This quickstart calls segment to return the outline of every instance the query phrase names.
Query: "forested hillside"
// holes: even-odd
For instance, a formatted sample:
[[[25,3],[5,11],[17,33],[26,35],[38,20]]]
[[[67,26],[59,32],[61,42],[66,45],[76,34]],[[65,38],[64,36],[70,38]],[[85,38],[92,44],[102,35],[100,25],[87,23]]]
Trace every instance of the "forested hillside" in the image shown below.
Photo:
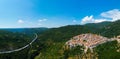
[[[63,48],[62,48],[66,41],[73,37],[74,36],[84,33],[92,33],[104,36],[109,38],[112,37],[119,35],[120,35],[119,31],[120,29],[120,21],[118,20],[119,21],[111,22],[106,22],[100,23],[96,24],[98,23],[93,24],[79,25],[71,25],[58,28],[53,28],[49,30],[44,32],[43,34],[39,35],[39,38],[41,38],[40,40],[43,44],[44,47],[41,46],[41,53],[35,58],[38,59],[43,56],[43,59],[46,58],[50,59],[51,58],[64,58],[64,52]]]
[[[8,54],[0,54],[1,57],[0,58],[5,59],[9,58],[10,59],[22,59],[19,57],[24,57],[24,59],[28,59],[26,58],[33,59],[63,59],[72,58],[70,57],[68,56],[73,56],[73,59],[74,57],[75,59],[74,55],[75,56],[79,55],[80,54],[76,52],[75,51],[81,47],[75,48],[77,49],[73,49],[73,51],[65,50],[64,51],[64,46],[65,42],[69,40],[74,36],[85,33],[92,33],[104,36],[109,38],[112,37],[120,35],[120,20],[117,21],[113,22],[109,22],[95,23],[83,25],[70,25],[57,28],[41,28],[43,29],[37,28],[28,29],[24,30],[27,32],[14,32],[2,30],[0,30],[0,49],[1,51],[6,50],[10,50],[21,47],[22,46],[23,46],[29,42],[34,38],[34,35],[30,35],[29,33],[36,33],[38,34],[38,38],[32,45],[32,47],[27,48],[21,51]],[[102,48],[102,46],[99,46],[95,49],[100,51]],[[105,48],[109,43],[107,44],[103,44],[103,45]],[[117,56],[120,54],[115,52],[114,51],[116,50],[112,51],[118,55],[116,55]],[[103,51],[101,51],[100,54],[105,51],[107,51],[105,50]],[[109,49],[108,52],[113,50]],[[111,42],[112,45],[115,42]],[[101,54],[103,55],[99,55],[102,56],[106,54]],[[113,57],[115,56],[115,55],[112,55],[114,56],[110,56]],[[83,51],[81,50],[82,51],[77,51],[79,52]],[[113,48],[115,46],[114,44]],[[106,47],[108,48],[109,48],[111,47]],[[76,53],[72,54],[74,52]],[[16,58],[13,57],[17,56],[16,57]],[[109,58],[109,57],[105,57],[108,58]]]
[[[108,38],[120,35],[120,20],[113,22],[106,26],[101,30],[103,36],[110,37]]]

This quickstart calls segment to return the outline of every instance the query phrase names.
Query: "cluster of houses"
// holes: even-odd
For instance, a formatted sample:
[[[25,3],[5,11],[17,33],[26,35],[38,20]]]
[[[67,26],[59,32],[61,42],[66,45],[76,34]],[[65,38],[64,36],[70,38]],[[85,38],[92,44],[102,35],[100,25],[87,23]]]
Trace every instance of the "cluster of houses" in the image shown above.
[[[72,48],[76,46],[80,45],[85,47],[84,51],[87,52],[88,48],[92,51],[92,47],[93,48],[99,45],[109,41],[118,40],[116,41],[120,42],[120,36],[116,37],[118,38],[113,38],[109,39],[105,37],[99,35],[88,33],[86,34],[84,34],[78,35],[72,38],[68,41],[67,41],[65,45],[66,45],[67,48]]]

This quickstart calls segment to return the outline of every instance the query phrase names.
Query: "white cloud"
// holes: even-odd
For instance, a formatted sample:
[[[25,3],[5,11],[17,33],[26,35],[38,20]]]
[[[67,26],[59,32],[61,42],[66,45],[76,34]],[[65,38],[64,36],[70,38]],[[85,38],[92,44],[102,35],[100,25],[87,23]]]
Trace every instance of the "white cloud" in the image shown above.
[[[120,10],[118,9],[114,9],[106,12],[101,13],[101,16],[107,18],[111,18],[112,20],[110,21],[115,21],[119,19],[120,19]]]
[[[92,16],[87,16],[82,19],[81,24],[90,23],[94,22],[93,21],[93,16],[91,15]]]
[[[105,19],[95,19],[94,20],[93,15],[89,16],[87,16],[82,19],[81,24],[92,23],[97,23],[102,22],[107,20]]]
[[[46,19],[40,19],[38,20],[38,24],[39,26],[44,25],[41,23],[47,21],[47,19]]]
[[[46,19],[41,19],[37,21],[42,22],[47,21],[47,19]]]
[[[21,20],[18,20],[19,25],[20,24],[24,23],[24,21],[20,19]]]
[[[103,17],[105,18],[102,18],[96,19],[92,16],[94,15],[89,16],[85,16],[81,21],[81,24],[92,23],[97,23],[105,21],[115,21],[119,19],[120,19],[120,10],[118,9],[114,9],[106,12],[101,13],[100,16]]]
[[[94,23],[99,23],[100,22],[107,21],[107,19],[94,19]]]

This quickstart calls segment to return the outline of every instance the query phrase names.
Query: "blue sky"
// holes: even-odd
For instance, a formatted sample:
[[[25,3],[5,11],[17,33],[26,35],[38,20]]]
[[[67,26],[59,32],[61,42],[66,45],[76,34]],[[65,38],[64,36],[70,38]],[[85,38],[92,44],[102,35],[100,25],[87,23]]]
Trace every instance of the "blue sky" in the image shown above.
[[[104,21],[117,21],[115,20],[120,19],[120,0],[0,0],[0,28],[21,28],[28,27],[26,28],[35,27],[50,27],[48,28],[54,27],[58,27],[68,25],[82,24],[91,23],[96,23]]]

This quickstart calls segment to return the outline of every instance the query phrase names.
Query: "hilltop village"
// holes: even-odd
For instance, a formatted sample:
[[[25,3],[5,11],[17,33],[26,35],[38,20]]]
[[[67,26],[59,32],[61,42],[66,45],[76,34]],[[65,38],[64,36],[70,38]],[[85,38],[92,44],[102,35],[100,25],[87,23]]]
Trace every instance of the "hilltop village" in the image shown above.
[[[85,47],[84,52],[87,52],[88,48],[92,51],[93,48],[101,44],[105,43],[109,41],[118,40],[116,41],[120,42],[120,36],[119,36],[116,38],[111,38],[109,39],[105,37],[98,35],[89,33],[87,34],[83,34],[75,36],[68,41],[67,41],[65,45],[66,45],[66,48],[74,48],[76,46],[80,45]]]

